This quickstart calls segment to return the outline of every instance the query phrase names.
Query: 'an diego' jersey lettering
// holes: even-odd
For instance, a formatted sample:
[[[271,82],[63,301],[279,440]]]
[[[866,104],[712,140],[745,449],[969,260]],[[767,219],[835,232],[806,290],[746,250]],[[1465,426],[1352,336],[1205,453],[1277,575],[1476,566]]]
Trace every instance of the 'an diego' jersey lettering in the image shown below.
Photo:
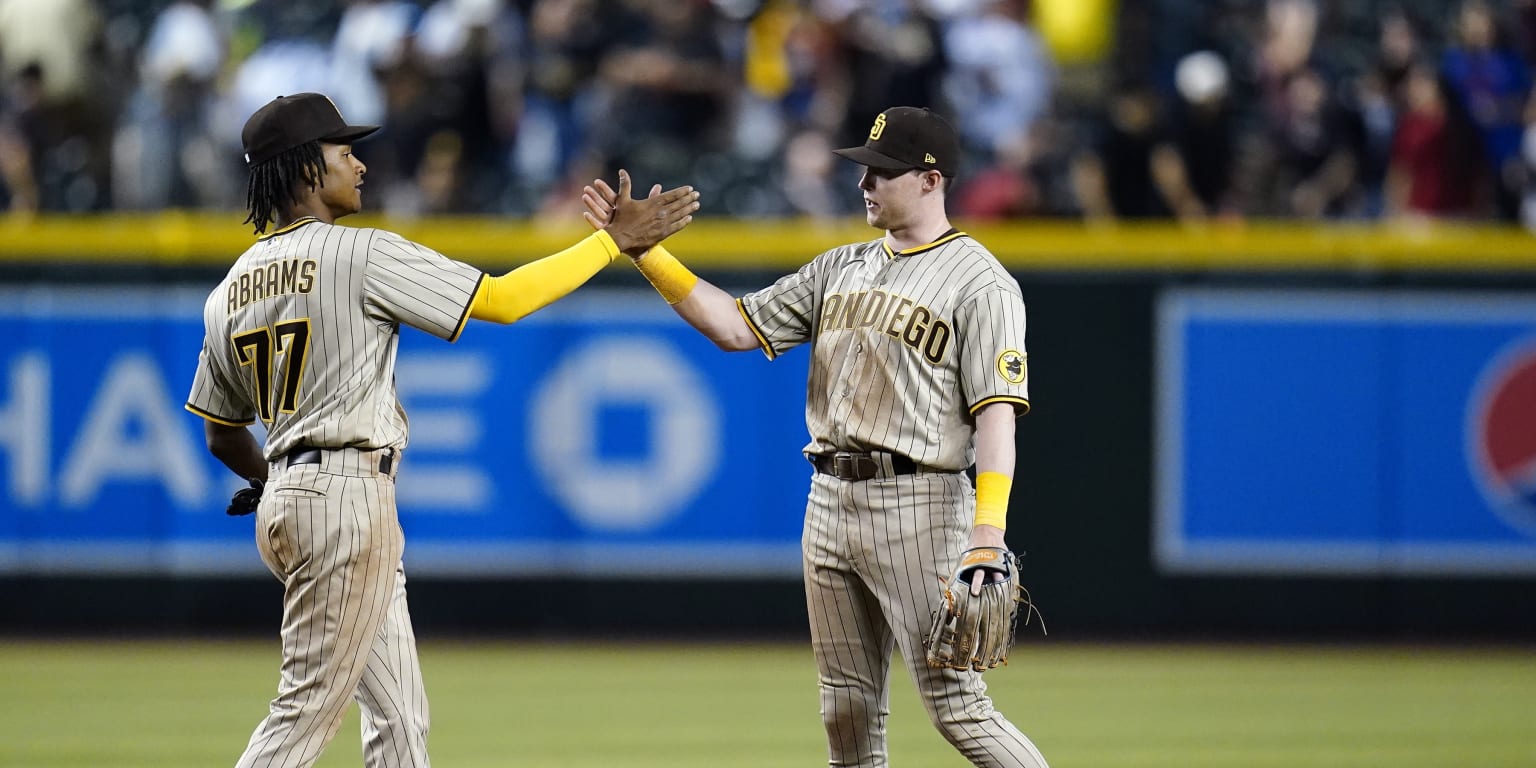
[[[953,232],[926,246],[893,254],[881,240],[836,247],[768,287],[740,298],[740,309],[770,358],[804,342],[812,342],[806,417],[811,439],[806,452],[820,454],[836,451],[883,451],[901,454],[933,469],[962,470],[974,461],[975,411],[988,404],[1005,401],[1021,411],[1028,407],[1024,304],[1018,284],[986,249],[965,234]]]
[[[899,340],[920,353],[925,361],[935,365],[943,362],[953,335],[951,324],[942,318],[936,317],[930,309],[909,298],[878,290],[830,294],[824,300],[820,330],[822,334],[844,330],[863,328],[875,328],[886,335]]]

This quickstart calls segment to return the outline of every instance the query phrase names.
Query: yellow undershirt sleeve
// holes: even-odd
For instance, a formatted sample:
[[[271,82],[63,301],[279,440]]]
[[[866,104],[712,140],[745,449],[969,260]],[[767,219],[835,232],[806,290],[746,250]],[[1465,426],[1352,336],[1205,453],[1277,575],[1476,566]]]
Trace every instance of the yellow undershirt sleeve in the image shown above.
[[[1005,530],[1009,497],[1011,490],[1012,479],[1001,472],[979,472],[976,479],[976,508],[975,525],[989,525]]]
[[[470,318],[503,324],[513,323],[575,290],[613,261],[620,252],[606,231],[599,231],[567,249],[522,266],[506,274],[482,280],[471,305]]]
[[[680,262],[660,244],[652,248],[642,257],[635,262],[638,269],[669,304],[674,305],[686,298],[698,282],[698,277]]]

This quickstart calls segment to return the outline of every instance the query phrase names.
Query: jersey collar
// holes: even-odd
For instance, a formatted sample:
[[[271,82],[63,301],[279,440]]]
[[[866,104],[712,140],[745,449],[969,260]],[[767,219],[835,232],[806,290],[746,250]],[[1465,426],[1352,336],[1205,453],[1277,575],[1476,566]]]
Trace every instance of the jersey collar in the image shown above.
[[[264,235],[260,236],[257,240],[264,240],[293,231],[305,225],[319,221],[315,216],[303,216],[287,225]]]
[[[936,248],[957,238],[965,236],[965,233],[952,227],[938,238],[930,243],[898,251],[892,250],[887,241],[882,240],[881,245],[888,258],[894,258],[898,256],[906,256],[918,254]]]

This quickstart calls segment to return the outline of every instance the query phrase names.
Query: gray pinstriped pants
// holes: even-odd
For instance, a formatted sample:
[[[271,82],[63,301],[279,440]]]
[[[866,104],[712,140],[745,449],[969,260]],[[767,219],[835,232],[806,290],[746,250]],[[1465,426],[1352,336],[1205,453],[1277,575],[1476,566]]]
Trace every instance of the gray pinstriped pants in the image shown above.
[[[831,766],[886,767],[886,721],[889,714],[888,676],[893,648],[898,650],[933,724],[959,752],[976,765],[1021,768],[1048,768],[1035,745],[993,707],[980,673],[927,667],[924,644],[930,618],[939,600],[940,585],[947,579],[969,537],[972,512],[970,483],[962,473],[922,474],[852,482],[817,473],[813,478],[802,541],[806,594]]]
[[[341,461],[347,451],[336,451],[336,461],[282,468],[275,465],[257,514],[257,543],[264,563],[285,584],[280,689],[237,764],[238,768],[304,768],[314,763],[338,731],[349,702],[355,698],[361,708],[364,763],[371,768],[427,768],[428,709],[406,599],[405,578],[401,563],[404,540],[396,513],[394,480],[353,459]]]

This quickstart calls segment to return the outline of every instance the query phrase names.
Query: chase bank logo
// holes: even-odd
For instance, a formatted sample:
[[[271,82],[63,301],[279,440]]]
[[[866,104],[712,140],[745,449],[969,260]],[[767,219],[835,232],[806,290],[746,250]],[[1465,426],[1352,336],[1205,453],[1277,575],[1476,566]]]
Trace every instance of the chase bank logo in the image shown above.
[[[1471,472],[1481,492],[1501,519],[1527,534],[1536,535],[1536,338],[1526,338],[1511,345],[1494,357],[1480,375],[1468,404],[1466,422],[1468,460]]]
[[[529,456],[551,493],[582,526],[593,531],[631,533],[655,531],[681,513],[715,475],[722,449],[721,416],[713,391],[694,365],[663,340],[643,335],[612,334],[571,349],[534,392],[530,410]],[[605,405],[646,412],[644,449],[631,456],[605,456],[600,446]]]

